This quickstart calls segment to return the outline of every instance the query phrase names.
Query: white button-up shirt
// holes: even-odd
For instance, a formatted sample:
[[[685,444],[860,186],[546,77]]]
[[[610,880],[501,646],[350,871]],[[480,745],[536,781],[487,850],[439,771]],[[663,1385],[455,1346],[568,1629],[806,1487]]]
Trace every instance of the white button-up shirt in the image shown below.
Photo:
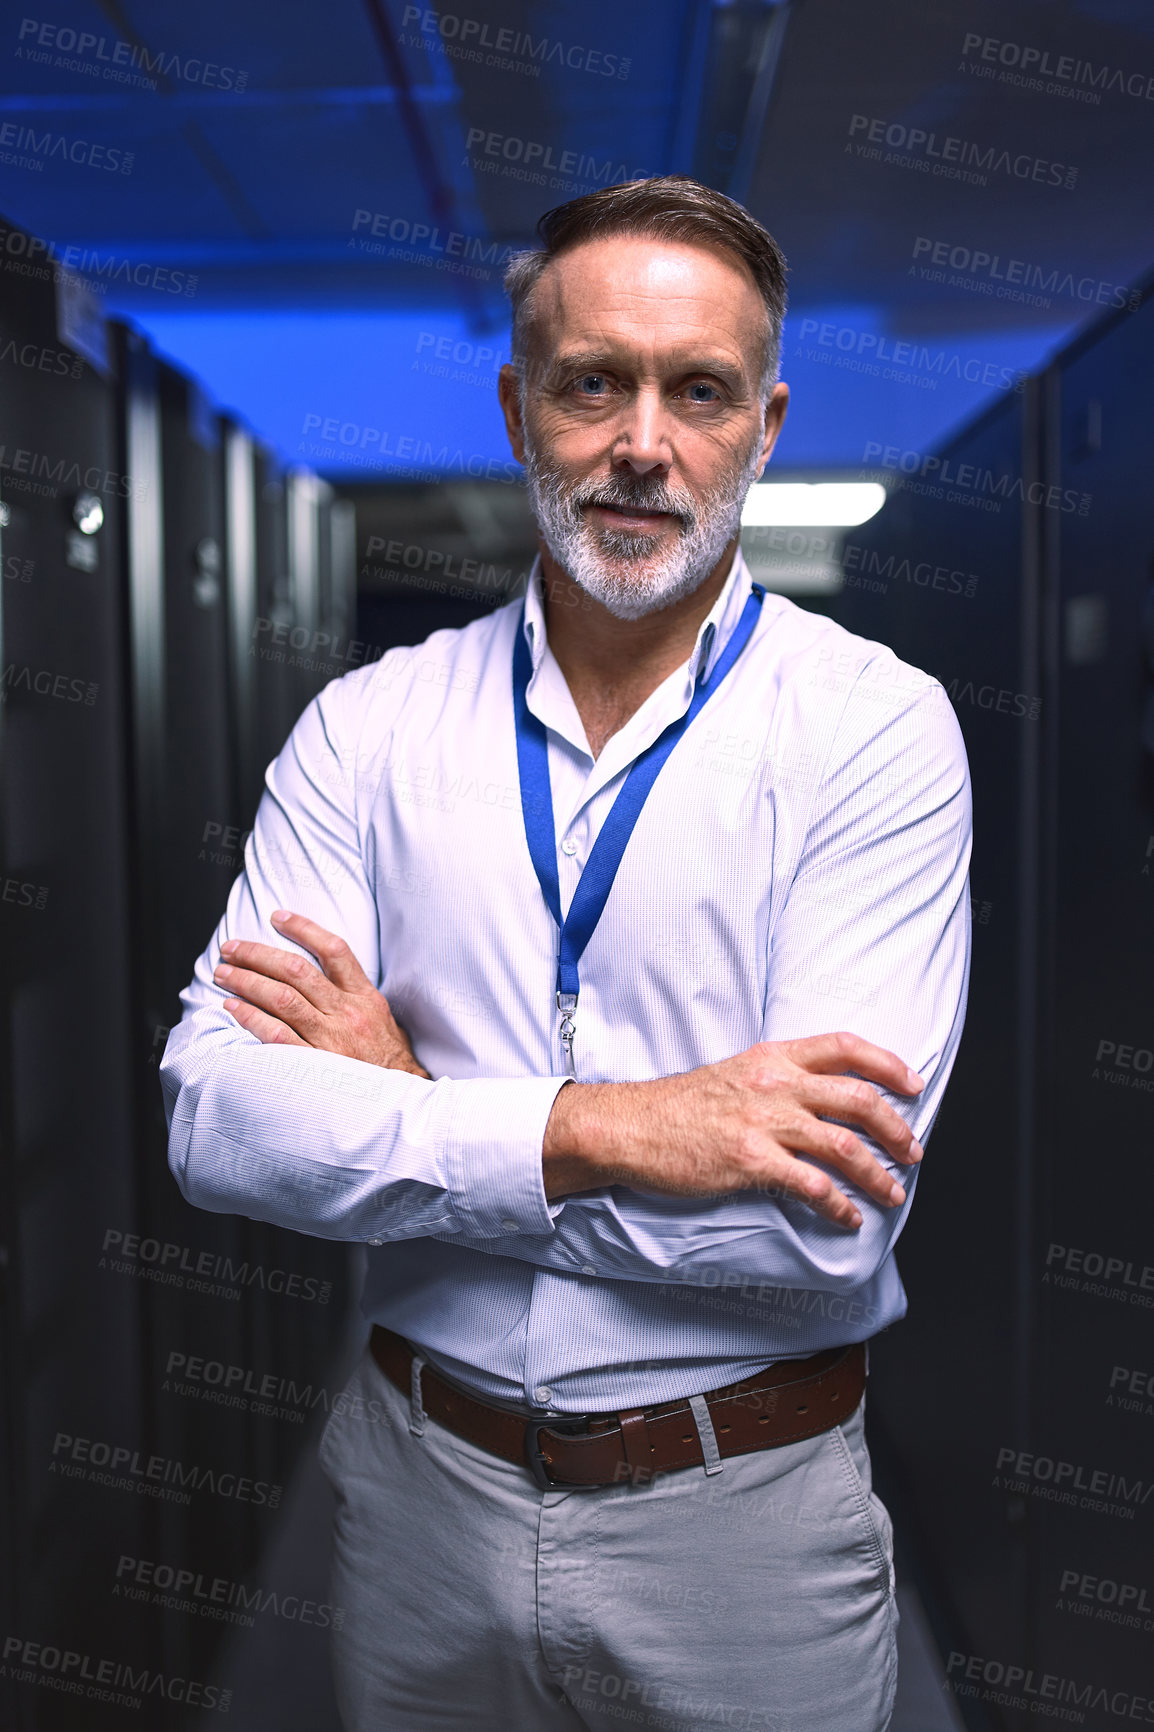
[[[616,1186],[548,1202],[540,1168],[545,1125],[564,1076],[555,993],[557,934],[530,861],[519,796],[511,669],[521,601],[336,679],[307,707],[275,762],[221,926],[198,962],[162,1064],[173,1172],[191,1203],[370,1246],[363,1308],[480,1395],[555,1411],[607,1411],[676,1398],[747,1376],[767,1362],[869,1337],[906,1310],[892,1249],[911,1205],[916,1177],[858,1134],[909,1191],[905,1206],[885,1209],[839,1178],[864,1215],[858,1232],[831,1225],[801,1203],[754,1191],[718,1199],[672,1198]],[[961,730],[941,684],[874,643],[771,593],[741,656],[664,764],[645,804],[582,962],[574,1055],[578,1081],[648,1080],[722,1060],[753,1045],[846,1028],[892,1051],[927,1080],[917,1098],[880,1090],[926,1144],[962,1034],[970,956],[970,787]],[[259,1043],[225,1011],[212,973],[226,938],[251,938],[289,948],[268,917],[283,906],[343,935],[390,1004],[433,1082],[307,1048]],[[526,702],[547,728],[562,911],[632,762],[689,705],[699,665],[711,670],[750,595],[750,576],[739,554],[686,663],[669,675],[593,760],[571,693],[547,642],[538,568],[533,571],[523,613],[533,667]]]

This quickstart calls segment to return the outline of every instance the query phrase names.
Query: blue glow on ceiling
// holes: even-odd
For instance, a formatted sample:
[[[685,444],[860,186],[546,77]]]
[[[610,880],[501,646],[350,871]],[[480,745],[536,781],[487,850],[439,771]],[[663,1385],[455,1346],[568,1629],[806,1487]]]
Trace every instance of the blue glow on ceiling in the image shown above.
[[[508,480],[519,472],[511,457],[497,398],[497,372],[509,353],[505,330],[478,331],[465,313],[441,306],[430,309],[394,308],[379,312],[299,309],[132,312],[132,317],[162,353],[196,376],[219,405],[238,412],[287,462],[304,463],[335,479],[394,479],[460,475]],[[1061,333],[1052,328],[926,336],[891,329],[881,308],[854,304],[795,310],[786,323],[781,376],[791,385],[791,405],[774,461],[780,466],[851,466],[866,463],[871,443],[926,450],[1042,363]]]
[[[506,0],[458,12],[400,0],[286,0],[278,7],[149,0],[148,7],[58,0],[48,18],[14,18],[0,119],[13,128],[2,217],[74,254],[110,309],[129,319],[280,453],[336,478],[507,474],[511,462],[495,391],[506,335],[499,267],[508,250],[530,244],[544,208],[636,172],[688,171],[735,194],[773,229],[790,261],[792,301],[782,372],[794,394],[776,460],[780,466],[852,468],[872,445],[932,448],[1110,305],[1144,265],[1148,240],[1119,187],[1145,185],[1154,148],[1142,103],[1121,101],[1106,125],[1061,103],[1029,107],[1030,150],[1040,159],[1078,162],[1077,196],[1027,181],[952,187],[845,155],[845,121],[872,91],[901,90],[904,116],[945,114],[960,137],[995,137],[998,92],[956,76],[942,56],[937,20],[891,34],[856,30],[853,0],[833,5],[845,28],[830,32],[823,7],[792,7],[776,82],[759,94],[775,0]],[[1148,0],[1081,0],[1098,22],[1102,61],[1140,50],[1150,32]],[[1058,283],[1042,295],[1002,301],[965,257],[1022,261]],[[923,236],[949,249],[950,271],[913,268]],[[1083,275],[1107,297],[1080,301]]]
[[[1064,325],[928,334],[894,325],[891,313],[879,306],[846,304],[795,309],[787,319],[783,339],[781,376],[791,387],[790,406],[774,459],[778,464],[851,466],[871,463],[869,448],[894,444],[904,449],[929,450],[1003,394],[1021,389],[1025,375],[1037,369],[1068,334]]]
[[[512,460],[497,397],[497,371],[509,354],[505,331],[477,332],[463,315],[444,309],[391,308],[380,313],[315,310],[133,312],[133,319],[161,352],[197,377],[220,406],[235,410],[286,460],[346,479],[400,479],[430,472],[507,479],[519,472]]]

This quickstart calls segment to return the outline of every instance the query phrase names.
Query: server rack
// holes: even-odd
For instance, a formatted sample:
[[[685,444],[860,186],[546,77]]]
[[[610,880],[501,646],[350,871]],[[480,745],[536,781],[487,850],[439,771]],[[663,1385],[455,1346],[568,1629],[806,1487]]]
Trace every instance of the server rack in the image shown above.
[[[222,443],[228,554],[226,565],[233,714],[236,722],[239,823],[243,834],[251,827],[268,767],[309,700],[335,671],[320,644],[322,619],[347,617],[353,606],[355,579],[351,547],[332,536],[333,490],[308,470],[283,472],[272,453],[235,423],[224,423]],[[249,1307],[249,1359],[311,1391],[333,1367],[341,1315],[346,1308],[351,1279],[349,1253],[346,1247],[248,1222],[245,1245],[252,1266],[295,1269],[308,1291],[331,1294],[331,1310],[315,1305]],[[254,1434],[263,1451],[256,1464],[265,1479],[282,1478],[292,1464],[277,1449],[275,1434],[267,1428]]]
[[[1045,1155],[1038,1168],[1038,1219],[1030,1271],[1036,1300],[1033,1361],[1036,1422],[1031,1439],[1030,1502],[1051,1488],[1071,1495],[1038,1504],[1030,1597],[1037,1652],[1046,1669],[1138,1696],[1149,1695],[1149,1631],[1153,1628],[1151,1424],[1154,1419],[1154,1261],[1147,1224],[1154,1196],[1149,1157],[1154,1137],[1154,782],[1151,778],[1152,584],[1154,577],[1154,507],[1149,484],[1148,380],[1154,363],[1154,299],[1148,291],[1136,310],[1113,315],[1061,354],[1045,374],[1043,435],[1048,483],[1065,509],[1046,511],[1040,633],[1050,700],[1043,730],[1042,975],[1039,998],[1044,1017],[1037,1105]],[[1040,1459],[1067,1465],[1056,1488],[1035,1477]]]
[[[330,485],[309,471],[298,469],[289,472],[286,482],[289,564],[293,582],[294,625],[289,638],[299,678],[300,708],[329,682],[350,669],[349,640],[352,633],[355,598],[355,509],[350,502],[339,499]]]
[[[120,326],[122,436],[127,466],[144,480],[128,503],[125,578],[133,683],[134,836],[138,871],[136,953],[148,1027],[165,1031],[180,1017],[178,995],[224,909],[254,810],[258,760],[279,747],[303,704],[298,672],[273,663],[274,677],[251,677],[240,637],[247,620],[250,653],[259,637],[260,619],[250,618],[262,571],[268,581],[268,618],[283,618],[290,637],[310,590],[288,562],[284,494],[271,455],[234,426],[220,426],[191,380],[155,358],[139,334]],[[151,1241],[180,1250],[174,1285],[160,1287],[149,1307],[145,1374],[155,1446],[167,1459],[202,1464],[260,1487],[284,1487],[315,1409],[296,1414],[236,1393],[290,1380],[295,1391],[325,1392],[349,1281],[346,1249],[236,1217],[209,1215],[184,1203],[167,1168],[165,1120],[154,1067],[139,1075],[142,1208]],[[216,1503],[201,1498],[159,1512],[163,1562],[207,1580],[250,1580],[276,1520],[270,1491],[257,1502]],[[204,1678],[226,1625],[160,1615],[152,1643],[172,1669]],[[331,1296],[322,1314],[287,1297],[290,1290]],[[185,1378],[181,1367],[199,1360],[222,1385]]]
[[[928,1536],[925,1596],[948,1630],[950,1647],[973,1655],[1023,1651],[1027,1635],[1028,1511],[1020,1498],[993,1489],[997,1457],[1009,1438],[1028,1433],[1031,1336],[1029,1292],[1019,1271],[1029,1248],[1034,1207],[1034,1130],[1029,1116],[1036,1002],[1036,816],[1041,704],[1036,656],[1037,510],[1028,501],[1036,495],[1038,390],[1033,382],[1025,394],[1010,394],[927,464],[917,452],[882,477],[892,492],[879,516],[847,536],[840,621],[940,679],[955,706],[969,757],[974,797],[974,837],[971,870],[972,961],[967,1023],[945,1106],[931,1139],[914,1209],[897,1253],[911,1308],[900,1328],[871,1349],[870,1416],[886,1481],[903,1505],[904,1526]]]
[[[217,1274],[246,1264],[248,1224],[234,1217],[207,1215],[184,1203],[167,1168],[165,1119],[156,1068],[169,1029],[180,1017],[179,994],[220,915],[240,862],[226,699],[228,667],[221,550],[223,535],[220,462],[216,424],[192,381],[157,360],[141,335],[121,325],[112,332],[119,360],[121,428],[125,469],[137,481],[128,504],[124,579],[132,675],[131,737],[136,922],[133,949],[142,1019],[138,1042],[151,1061],[137,1070],[140,1207],[146,1244],[163,1247],[148,1307],[142,1374],[150,1418],[150,1448],[168,1460],[250,1475],[254,1456],[252,1429],[242,1409],[210,1406],[180,1374],[181,1355],[231,1367],[249,1364],[250,1309]],[[260,1527],[251,1505],[225,1510],[197,1498],[157,1505],[157,1561],[170,1568],[234,1580],[243,1577],[260,1549]],[[204,1677],[221,1629],[154,1611],[150,1646],[170,1671]]]
[[[1097,1686],[1141,1699],[1152,1610],[1148,1573],[1154,1264],[1147,1237],[1154,1047],[1149,988],[1154,960],[1151,880],[1154,875],[1154,537],[1143,382],[1154,359],[1154,311],[1148,286],[1136,310],[1110,315],[935,456],[882,478],[897,484],[881,515],[850,536],[839,619],[942,679],[964,730],[974,789],[973,968],[965,1038],[898,1259],[910,1296],[910,1317],[871,1354],[871,1419],[887,1489],[922,1540],[921,1560],[944,1647],[1059,1678],[1084,1703]],[[1012,1708],[961,1700],[972,1727],[1019,1724]]]
[[[186,1206],[169,1172],[157,1065],[194,961],[222,912],[257,802],[262,774],[306,700],[302,666],[262,668],[255,653],[264,617],[298,627],[297,595],[307,601],[310,636],[351,615],[354,578],[346,525],[325,484],[308,475],[293,482],[312,512],[311,567],[296,581],[290,557],[284,485],[273,457],[239,425],[219,420],[191,380],[156,358],[138,332],[107,324],[78,281],[44,267],[0,274],[0,348],[13,361],[0,424],[0,640],[3,649],[0,916],[8,965],[0,1003],[4,1232],[0,1261],[6,1631],[152,1674],[209,1679],[227,1623],[173,1607],[157,1589],[138,1591],[135,1565],[253,1588],[277,1519],[274,1501],[176,1490],[201,1470],[283,1487],[329,1411],[351,1283],[348,1248]],[[15,1729],[120,1726],[128,1705],[28,1684],[7,1675],[0,1717]],[[180,1385],[181,1353],[243,1373],[249,1387],[270,1371],[293,1389],[278,1414]],[[185,1725],[188,1708],[152,1693],[149,1724]],[[148,1483],[147,1461],[162,1464],[162,1484]]]
[[[133,1154],[126,763],[119,554],[126,475],[117,459],[112,368],[99,319],[75,282],[21,257],[10,238],[0,289],[0,332],[5,359],[0,433],[2,701],[0,928],[5,964],[0,1090],[4,1183],[3,1347],[7,1630],[30,1639],[134,1661],[142,1651],[134,1611],[114,1598],[116,1557],[147,1554],[151,1511],[110,1472],[112,1450],[138,1447],[144,1436],[144,1403],[138,1375],[143,1289],[117,1251],[139,1225]],[[61,1698],[15,1682],[9,1672],[1,1687],[3,1724],[16,1728],[63,1724]],[[108,1724],[94,1705],[88,1725]]]

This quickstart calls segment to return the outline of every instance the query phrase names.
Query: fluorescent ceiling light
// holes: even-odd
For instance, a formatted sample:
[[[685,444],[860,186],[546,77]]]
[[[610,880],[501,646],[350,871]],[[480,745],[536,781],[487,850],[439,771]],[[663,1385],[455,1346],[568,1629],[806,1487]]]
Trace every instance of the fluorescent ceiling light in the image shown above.
[[[886,499],[885,487],[875,482],[829,482],[809,483],[763,482],[753,486],[748,493],[741,517],[743,527],[787,526],[792,527],[821,526],[856,526],[869,520],[880,510]]]

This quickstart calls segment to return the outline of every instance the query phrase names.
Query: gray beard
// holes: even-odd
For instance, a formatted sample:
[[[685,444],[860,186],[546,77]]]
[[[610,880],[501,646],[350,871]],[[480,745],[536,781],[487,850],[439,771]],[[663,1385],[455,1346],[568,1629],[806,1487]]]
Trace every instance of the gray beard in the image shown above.
[[[738,471],[700,498],[670,489],[660,477],[616,472],[608,480],[566,488],[555,467],[541,458],[526,434],[524,467],[531,509],[551,556],[568,576],[615,617],[630,621],[668,607],[693,593],[717,565],[727,545],[739,533],[741,510],[747,493],[757,475],[762,441],[760,435]],[[654,536],[597,528],[586,520],[582,508],[588,505],[632,506],[675,514],[681,520],[681,533],[670,550],[659,553]]]

